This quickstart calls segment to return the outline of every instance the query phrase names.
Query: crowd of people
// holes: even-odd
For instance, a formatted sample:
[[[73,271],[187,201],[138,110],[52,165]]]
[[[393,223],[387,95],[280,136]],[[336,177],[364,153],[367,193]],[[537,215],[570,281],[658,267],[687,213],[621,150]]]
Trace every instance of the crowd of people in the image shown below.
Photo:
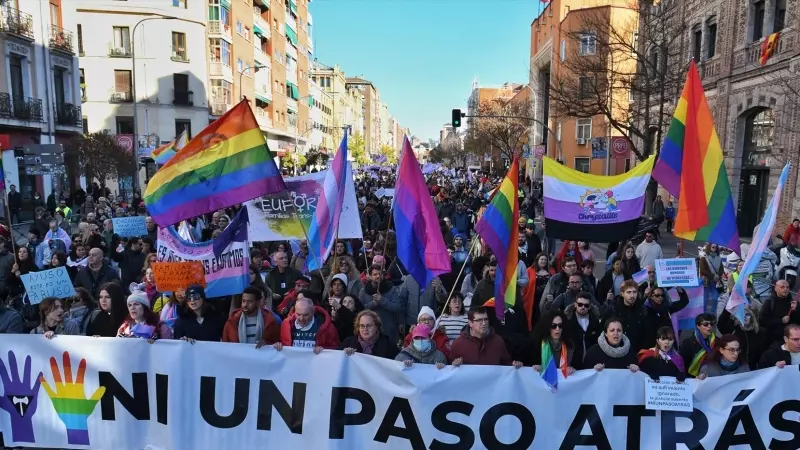
[[[237,343],[280,350],[287,346],[365,354],[402,361],[404,365],[510,365],[540,370],[550,354],[566,376],[577,370],[624,369],[643,372],[652,377],[703,378],[800,363],[800,314],[787,282],[779,280],[769,294],[751,297],[742,322],[724,309],[729,287],[716,244],[709,244],[699,264],[706,302],[705,312],[696,317],[694,330],[674,331],[671,316],[688,305],[688,294],[679,287],[670,301],[671,288],[658,286],[653,266],[663,255],[656,230],[647,232],[642,242],[609,243],[607,255],[595,255],[588,242],[565,241],[557,244],[534,219],[540,210],[541,187],[529,182],[520,188],[519,255],[516,297],[501,321],[495,311],[496,258],[473,229],[497,181],[482,177],[452,179],[430,176],[429,185],[453,269],[422,287],[397,258],[397,240],[391,229],[391,198],[377,198],[376,190],[394,185],[384,174],[383,179],[363,177],[356,181],[363,240],[339,240],[321,270],[308,271],[309,250],[306,242],[255,242],[250,254],[250,286],[239,295],[209,299],[201,286],[191,285],[171,293],[160,292],[153,276],[157,236],[155,223],[148,216],[146,236],[120,239],[106,215],[147,215],[140,204],[124,205],[99,197],[96,209],[81,215],[76,227],[65,209],[40,209],[26,245],[15,248],[0,238],[0,295],[9,300],[0,309],[0,333],[32,333],[50,339],[62,335],[140,338],[152,343],[165,339]],[[19,277],[27,272],[65,266],[77,290],[72,299],[47,298],[31,306]],[[190,233],[199,240],[216,238],[231,221],[240,206],[188,221]],[[632,275],[646,268],[648,279],[641,284],[633,281]],[[594,275],[597,265],[606,269],[599,279]],[[660,207],[669,222],[670,207]]]

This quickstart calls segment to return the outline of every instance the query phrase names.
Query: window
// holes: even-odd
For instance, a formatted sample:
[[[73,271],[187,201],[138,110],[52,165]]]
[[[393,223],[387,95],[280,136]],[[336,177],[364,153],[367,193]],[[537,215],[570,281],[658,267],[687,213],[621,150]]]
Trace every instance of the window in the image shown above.
[[[580,56],[592,55],[596,55],[596,35],[593,33],[583,33],[580,37]]]
[[[218,38],[210,38],[210,44],[211,58],[212,62],[220,62],[226,66],[230,67],[232,65],[231,60],[231,52],[230,48],[231,46],[228,42]]]
[[[240,35],[244,34],[243,33],[243,25],[238,19],[236,22],[236,33]]]
[[[173,7],[177,7],[186,9],[187,7],[187,1],[189,0],[172,0]]]
[[[763,0],[757,2],[752,5],[753,19],[753,27],[752,42],[758,41],[763,37],[764,33],[765,4],[765,0]]]
[[[114,80],[115,86],[114,88],[117,100],[124,100],[128,101],[132,99],[131,94],[131,70],[114,70]]]
[[[192,139],[191,125],[191,121],[184,119],[175,119],[175,139],[182,134],[185,130],[188,139]]]
[[[82,125],[83,133],[86,134],[88,133],[88,118],[86,117],[82,117]]]
[[[21,100],[25,98],[23,62],[23,58],[13,53],[10,53],[9,60],[12,100]]]
[[[775,121],[772,109],[766,109],[747,118],[745,125],[745,145],[749,150],[766,149],[770,148],[773,144],[773,140],[775,129]]]
[[[657,48],[654,48],[650,50],[648,57],[648,70],[651,74],[651,76],[655,76],[658,74],[659,66],[659,52]]]
[[[211,80],[212,94],[212,102],[216,105],[233,105],[233,88],[231,83],[223,80]]]
[[[591,159],[588,157],[575,157],[574,164],[574,169],[581,172],[586,173],[590,173],[590,163]]]
[[[130,32],[129,27],[113,27],[113,43],[115,54],[124,55],[130,55],[131,51]]]
[[[582,119],[577,119],[576,124],[576,139],[579,145],[587,142],[591,140],[592,134],[592,118],[584,118]]]
[[[639,36],[638,32],[634,32],[632,38],[631,48],[632,50],[631,55],[635,57],[638,51]]]
[[[297,115],[294,111],[288,110],[287,111],[288,125],[290,126],[297,127]]]
[[[707,59],[710,59],[714,57],[716,52],[717,23],[708,23],[707,28]]]
[[[127,116],[116,116],[116,134],[134,134],[133,121],[133,117]]]
[[[783,30],[785,26],[786,14],[786,0],[775,0],[775,8],[773,28],[773,32],[778,32]]]
[[[188,57],[186,47],[186,37],[185,33],[172,32],[172,44],[173,60],[184,61],[188,61]]]
[[[189,79],[188,74],[178,73],[173,74],[174,104],[177,105],[191,105],[191,93],[189,90]]]
[[[592,95],[592,89],[591,78],[587,76],[579,76],[579,93],[581,99],[589,99]]]
[[[251,41],[251,33],[250,28],[245,26],[244,29],[244,37],[247,41]]]
[[[244,70],[244,64],[243,62],[239,57],[236,62],[236,66],[237,70],[238,73],[242,73]]]
[[[79,24],[77,26],[77,32],[78,46],[79,56],[83,56],[85,54],[83,45],[82,26],[83,25]]]
[[[66,70],[62,68],[54,68],[53,73],[54,91],[57,110],[61,110],[67,101],[65,90],[65,80],[69,78],[66,75]]]
[[[562,62],[565,61],[566,55],[566,40],[562,39],[560,43],[560,59]]]
[[[220,0],[208,0],[209,7],[208,14],[208,20],[213,21],[220,21],[220,3],[219,5]]]
[[[556,126],[556,140],[557,142],[561,142],[562,132],[562,123],[560,122],[558,122]]]
[[[55,26],[61,26],[61,16],[59,8],[59,5],[54,3],[50,3],[50,23]]]
[[[80,80],[81,98],[84,102],[87,98],[86,93],[86,84],[84,70],[82,67],[79,71]]]
[[[693,30],[692,43],[692,56],[695,62],[698,63],[701,61],[702,51],[702,30],[698,27]]]

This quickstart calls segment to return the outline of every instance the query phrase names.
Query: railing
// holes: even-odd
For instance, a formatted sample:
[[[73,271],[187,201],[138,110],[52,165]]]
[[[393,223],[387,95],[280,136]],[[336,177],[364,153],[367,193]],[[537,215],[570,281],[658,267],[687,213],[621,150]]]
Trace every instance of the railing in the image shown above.
[[[173,89],[173,97],[174,95],[173,105],[184,106],[193,106],[193,91],[181,91]]]
[[[267,113],[261,108],[255,108],[257,122],[260,127],[268,128],[272,128],[272,123],[271,119]]]
[[[746,47],[739,50],[734,53],[733,62],[734,69],[742,69],[749,70],[760,67],[761,44],[766,37],[758,41],[750,43]],[[778,56],[782,56],[787,54],[791,54],[794,47],[795,33],[791,30],[784,30],[780,36],[777,47],[774,52],[769,61],[774,61]]]
[[[217,61],[211,61],[209,68],[209,76],[224,77],[231,79],[233,78],[233,70],[231,66]]]
[[[114,103],[125,103],[132,102],[132,94],[130,90],[126,91],[118,91],[114,89],[109,89],[109,102]]]
[[[52,24],[49,28],[49,44],[50,48],[60,50],[74,55],[73,46],[73,33],[70,31]]]
[[[221,22],[216,20],[210,20],[208,23],[208,34],[216,34],[225,36],[229,39],[232,39],[231,29],[230,25]]]
[[[10,7],[0,8],[0,13],[2,16],[2,20],[0,20],[0,31],[14,34],[18,36],[33,40],[34,38],[33,23],[33,19],[31,15]]]
[[[292,16],[291,14],[286,14],[285,19],[285,23],[289,26],[297,33],[298,30],[296,21]]]
[[[14,97],[7,93],[0,93],[0,118],[13,119],[31,122],[43,122],[43,113],[42,100],[40,99],[21,97]]]
[[[216,116],[220,116],[224,114],[233,107],[232,106],[224,103],[210,103],[209,106],[209,114]]]
[[[271,65],[270,62],[270,57],[263,51],[260,48],[254,47],[254,59],[259,62],[260,62],[269,67]]]
[[[292,110],[295,111],[299,111],[298,108],[298,104],[297,100],[295,100],[287,96],[286,100],[286,104],[287,108]]]
[[[130,46],[119,46],[114,42],[108,42],[108,57],[118,57],[131,58],[131,50]]]
[[[715,60],[711,60],[705,61],[701,64],[701,73],[702,81],[705,82],[711,81],[719,75],[720,65],[719,59]]]
[[[82,120],[81,107],[74,105],[66,103],[62,104],[58,104],[54,105],[56,121],[57,125],[74,126],[78,127],[82,125]]]
[[[265,34],[269,34],[270,30],[269,24],[268,23],[263,17],[260,13],[256,13],[254,10],[254,23],[260,27],[264,32]]]

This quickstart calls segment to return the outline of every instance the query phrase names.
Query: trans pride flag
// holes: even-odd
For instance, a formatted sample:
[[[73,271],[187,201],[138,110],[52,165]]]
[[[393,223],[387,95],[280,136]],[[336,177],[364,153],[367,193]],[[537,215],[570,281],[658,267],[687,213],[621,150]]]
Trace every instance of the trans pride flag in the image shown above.
[[[777,186],[770,203],[766,209],[762,220],[757,227],[743,267],[729,297],[726,310],[739,319],[740,323],[744,323],[744,306],[749,303],[746,297],[747,283],[751,275],[756,269],[763,253],[767,248],[776,223],[776,219],[782,193],[787,180],[791,164],[787,163],[781,173]]]
[[[347,133],[345,133],[338,150],[324,179],[314,218],[311,223],[308,234],[308,242],[311,255],[308,265],[308,271],[320,269],[332,251],[337,235],[346,190],[347,176],[351,174],[350,165],[347,156]]]
[[[704,305],[704,290],[703,286],[696,286],[698,287],[684,288],[689,299],[688,305],[681,310],[671,315],[672,324],[677,337],[680,330],[694,330],[696,326],[695,321],[696,316],[705,312]],[[667,292],[671,303],[678,302],[680,298],[676,288],[669,288]]]

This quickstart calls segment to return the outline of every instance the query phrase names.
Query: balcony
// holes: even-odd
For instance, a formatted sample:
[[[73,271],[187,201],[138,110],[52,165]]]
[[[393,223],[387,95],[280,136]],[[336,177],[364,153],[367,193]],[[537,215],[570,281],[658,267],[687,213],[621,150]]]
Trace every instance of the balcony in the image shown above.
[[[177,91],[173,89],[173,105],[178,106],[193,106],[193,91]]]
[[[296,21],[292,15],[288,13],[285,17],[285,23],[290,27],[296,32],[297,32],[297,25]]]
[[[121,46],[114,42],[108,42],[108,56],[118,58],[128,58],[132,57],[130,45],[124,46],[126,45]]]
[[[267,67],[271,66],[271,58],[264,51],[257,47],[254,47],[254,57],[255,61],[262,64]]]
[[[229,111],[233,106],[228,104],[222,103],[209,103],[209,114],[215,116],[220,116],[224,114]]]
[[[263,83],[256,80],[254,84],[254,92],[256,99],[269,104],[272,100],[272,95],[269,82]]]
[[[260,108],[255,108],[255,114],[257,122],[260,128],[264,129],[268,129],[272,128],[272,123],[271,119],[268,114],[264,109]]]
[[[208,23],[208,32],[211,37],[221,37],[226,39],[227,41],[232,42],[232,32],[230,24],[225,24],[219,21],[211,20]]]
[[[254,11],[254,28],[253,26],[254,33],[268,39],[270,36],[270,27],[266,20],[265,20],[261,14]]]
[[[287,109],[297,112],[298,110],[298,104],[297,100],[295,100],[289,97],[286,98],[286,103]]]
[[[7,93],[0,93],[0,118],[13,119],[29,122],[43,122],[43,113],[42,100],[40,99],[21,97],[14,97]]]
[[[12,34],[30,41],[34,41],[33,21],[32,16],[11,7],[0,8],[0,31]]]
[[[74,127],[82,127],[82,120],[81,107],[71,104],[65,103],[60,105],[56,104],[54,107],[55,111],[56,124],[58,125]]]
[[[109,103],[128,103],[132,102],[132,94],[130,90],[124,91],[118,91],[115,89],[109,89]]]
[[[49,47],[52,49],[61,51],[70,54],[74,54],[73,45],[73,33],[70,31],[52,24],[49,28]]]
[[[760,68],[761,44],[766,37],[758,41],[749,44],[743,48],[734,52],[733,60],[733,68],[735,73],[740,73],[746,71]],[[781,32],[777,47],[767,63],[767,65],[794,55],[796,33],[792,30],[788,29]]]
[[[221,78],[231,82],[233,82],[233,70],[231,66],[218,61],[211,61],[209,68],[209,76],[212,77]]]

